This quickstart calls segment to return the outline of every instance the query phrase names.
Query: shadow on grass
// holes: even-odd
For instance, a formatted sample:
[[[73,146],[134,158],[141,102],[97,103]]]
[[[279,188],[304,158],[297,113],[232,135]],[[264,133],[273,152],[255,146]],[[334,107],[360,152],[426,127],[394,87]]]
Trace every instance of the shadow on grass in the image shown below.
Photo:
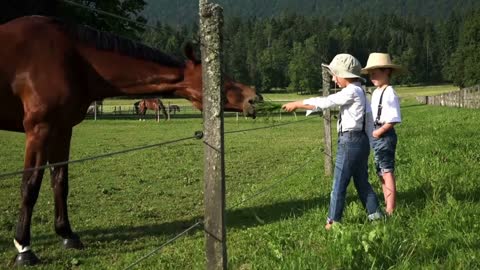
[[[88,252],[82,253],[82,256],[89,257],[93,257],[111,252],[107,249],[103,251],[102,246],[107,244],[122,245],[119,243],[132,243],[136,240],[141,240],[145,238],[158,237],[158,246],[143,246],[136,244],[126,244],[125,248],[119,247],[119,250],[125,249],[124,252],[130,252],[153,249],[161,245],[163,241],[172,238],[191,226],[202,218],[201,216],[196,216],[189,219],[168,222],[135,226],[123,225],[109,227],[105,226],[100,226],[90,229],[77,231],[86,246],[95,249],[95,252]],[[329,200],[328,196],[323,195],[315,198],[304,200],[293,200],[271,204],[252,207],[246,207],[226,210],[227,229],[237,228],[241,229],[253,227],[262,226],[291,218],[296,219],[315,209],[321,208],[328,209]],[[425,183],[415,188],[398,192],[399,207],[410,207],[414,209],[423,209],[427,202],[433,189],[430,183]],[[35,236],[33,241],[35,246],[40,245],[58,247],[60,238],[53,233]],[[476,189],[465,193],[459,193],[453,194],[457,199],[469,201],[479,201],[480,195],[480,190]],[[1,240],[0,247],[3,249],[12,248],[8,241]],[[358,196],[352,194],[347,196],[347,202],[358,201]],[[199,226],[188,233],[190,236],[196,232],[203,230],[202,226]],[[439,257],[445,257],[443,253],[439,251]],[[378,193],[380,201],[382,193]]]
[[[402,205],[416,209],[421,209],[425,208],[427,201],[432,200],[434,189],[431,184],[426,182],[415,188],[404,191],[397,191],[397,198],[399,207],[402,207]],[[450,194],[457,200],[463,202],[480,203],[480,188],[475,188],[467,191],[454,191]],[[443,200],[447,194],[442,193],[440,198]]]
[[[471,189],[467,191],[457,192],[456,192],[452,194],[455,199],[461,201],[466,202],[479,203],[480,201],[480,188],[475,188],[477,189]]]
[[[427,201],[428,195],[432,193],[433,189],[430,183],[422,183],[421,185],[414,188],[403,191],[401,190],[397,190],[397,203],[401,208],[401,204],[406,206],[411,207],[418,209],[423,209],[425,206]]]
[[[0,250],[6,250],[15,248],[13,246],[13,237],[12,235],[12,239],[0,238]]]
[[[232,228],[243,228],[259,226],[290,218],[297,218],[303,215],[310,210],[320,207],[328,208],[328,198],[322,197],[306,200],[296,200],[255,207],[240,208],[226,211],[227,221],[227,229]],[[125,225],[109,227],[99,227],[91,229],[77,231],[83,241],[87,244],[95,242],[114,242],[131,241],[151,237],[162,237],[170,238],[175,236],[194,224],[203,217],[197,216],[190,219],[163,223],[142,225],[140,226],[131,226]],[[34,238],[35,245],[57,245],[60,238],[56,236],[52,230],[51,234],[36,235]],[[191,231],[190,234],[194,231],[202,230],[202,225]]]

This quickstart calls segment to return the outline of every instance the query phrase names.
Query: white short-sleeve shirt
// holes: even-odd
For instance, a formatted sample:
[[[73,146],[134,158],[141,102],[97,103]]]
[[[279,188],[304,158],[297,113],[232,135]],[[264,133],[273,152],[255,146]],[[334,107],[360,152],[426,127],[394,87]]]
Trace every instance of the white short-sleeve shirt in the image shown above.
[[[393,87],[389,86],[384,90],[382,101],[382,110],[380,118],[378,122],[382,124],[389,123],[401,123],[401,118],[400,105],[399,98]],[[374,121],[377,117],[378,111],[378,107],[382,93],[382,89],[378,88],[373,91],[371,103],[373,119]]]

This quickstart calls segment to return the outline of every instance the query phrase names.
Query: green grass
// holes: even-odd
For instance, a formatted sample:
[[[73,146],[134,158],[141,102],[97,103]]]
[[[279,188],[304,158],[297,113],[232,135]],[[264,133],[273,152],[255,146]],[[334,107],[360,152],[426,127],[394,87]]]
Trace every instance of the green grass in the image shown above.
[[[225,135],[226,150],[228,253],[229,269],[480,269],[480,222],[480,184],[477,180],[480,173],[480,149],[477,130],[480,114],[473,110],[418,105],[407,98],[402,104],[403,123],[398,127],[399,141],[397,156],[398,210],[394,216],[386,221],[369,223],[352,184],[348,191],[347,206],[342,224],[328,232],[323,229],[327,212],[332,179],[323,175],[323,120],[317,117],[281,127]],[[33,248],[44,263],[32,269],[121,269],[187,228],[203,215],[203,143],[194,139],[181,143],[70,166],[70,215],[74,230],[79,233],[87,249],[80,251],[62,250],[59,239],[53,231],[53,200],[47,172],[33,216],[32,235]],[[72,159],[193,135],[193,131],[202,129],[201,119],[175,119],[168,122],[117,120],[84,121],[74,129],[71,155]],[[205,269],[204,231],[196,230],[166,247],[160,252],[141,263],[136,269]],[[18,214],[20,178],[12,177],[0,180],[0,269],[4,269],[15,252],[12,243]],[[0,172],[22,169],[24,134],[0,131]],[[226,118],[226,131],[296,121],[285,113],[280,121],[278,116],[253,120]],[[296,170],[303,165],[303,169],[262,195],[233,208],[238,203]],[[380,185],[370,171],[371,181],[376,191],[380,192]],[[409,89],[399,89],[400,95],[409,93]],[[298,113],[298,120],[305,119]]]
[[[438,85],[434,86],[427,86],[429,87],[421,86],[410,87],[400,86],[394,86],[397,92],[401,98],[408,99],[413,99],[417,96],[428,96],[437,95],[442,93],[454,91],[458,90],[458,87],[456,87],[452,85]]]

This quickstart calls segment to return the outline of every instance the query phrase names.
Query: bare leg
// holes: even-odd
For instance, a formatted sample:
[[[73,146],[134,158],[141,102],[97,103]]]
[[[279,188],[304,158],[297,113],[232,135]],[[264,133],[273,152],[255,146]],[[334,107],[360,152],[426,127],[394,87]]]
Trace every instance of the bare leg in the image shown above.
[[[21,191],[21,201],[19,218],[16,229],[16,235],[14,241],[16,247],[19,253],[16,259],[16,264],[21,265],[31,265],[36,264],[38,260],[30,248],[31,240],[30,230],[31,224],[31,219],[34,206],[37,200],[44,172],[42,168],[41,170],[31,170],[24,172],[22,180]],[[26,170],[32,168],[43,166],[46,162],[46,145],[49,133],[49,126],[45,123],[32,124],[27,120],[25,125],[26,133],[26,144],[25,161],[24,166]]]
[[[394,174],[390,172],[386,172],[388,173],[383,173],[382,184],[382,188],[383,190],[386,207],[386,213],[389,215],[393,214],[394,210],[396,206],[396,187]]]
[[[68,192],[68,164],[53,167],[51,170],[51,185],[54,194],[55,210],[55,219],[54,224],[56,233],[64,239],[63,243],[65,248],[75,248],[79,249],[84,248],[78,236],[72,232],[68,216],[67,202]],[[51,139],[48,158],[50,163],[56,163],[68,160],[69,158],[70,142],[72,131],[71,127],[66,129],[68,130],[55,134]]]

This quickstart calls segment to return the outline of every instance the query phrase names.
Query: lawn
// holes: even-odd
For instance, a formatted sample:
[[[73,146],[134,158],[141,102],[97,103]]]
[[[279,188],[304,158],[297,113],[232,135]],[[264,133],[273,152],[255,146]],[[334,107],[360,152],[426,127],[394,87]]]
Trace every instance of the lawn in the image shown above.
[[[332,177],[325,177],[323,171],[323,121],[319,116],[307,118],[298,113],[296,118],[288,114],[252,119],[226,118],[225,129],[229,131],[287,123],[292,124],[271,128],[225,135],[226,153],[228,265],[231,269],[480,269],[480,183],[477,179],[480,172],[480,146],[478,142],[479,111],[474,110],[426,106],[414,103],[412,93],[429,93],[447,90],[426,88],[398,88],[402,100],[403,123],[398,128],[399,142],[397,155],[398,211],[389,220],[369,223],[352,184],[348,190],[347,206],[342,224],[327,233],[324,229]],[[86,246],[85,251],[63,250],[53,228],[53,199],[47,172],[34,213],[32,228],[32,247],[44,263],[32,269],[122,269],[195,223],[203,214],[203,144],[198,140],[192,140],[70,166],[70,191],[69,202],[71,222]],[[113,120],[84,121],[74,129],[71,158],[76,159],[138,146],[191,136],[202,127],[201,119],[178,118],[158,124],[153,121]],[[139,264],[136,269],[205,269],[204,232],[198,229],[189,233]],[[12,242],[18,215],[20,177],[0,178],[0,269],[7,268],[7,264],[15,252]],[[22,169],[24,134],[0,131],[0,173]],[[381,191],[379,183],[370,171],[371,180],[376,191]]]

